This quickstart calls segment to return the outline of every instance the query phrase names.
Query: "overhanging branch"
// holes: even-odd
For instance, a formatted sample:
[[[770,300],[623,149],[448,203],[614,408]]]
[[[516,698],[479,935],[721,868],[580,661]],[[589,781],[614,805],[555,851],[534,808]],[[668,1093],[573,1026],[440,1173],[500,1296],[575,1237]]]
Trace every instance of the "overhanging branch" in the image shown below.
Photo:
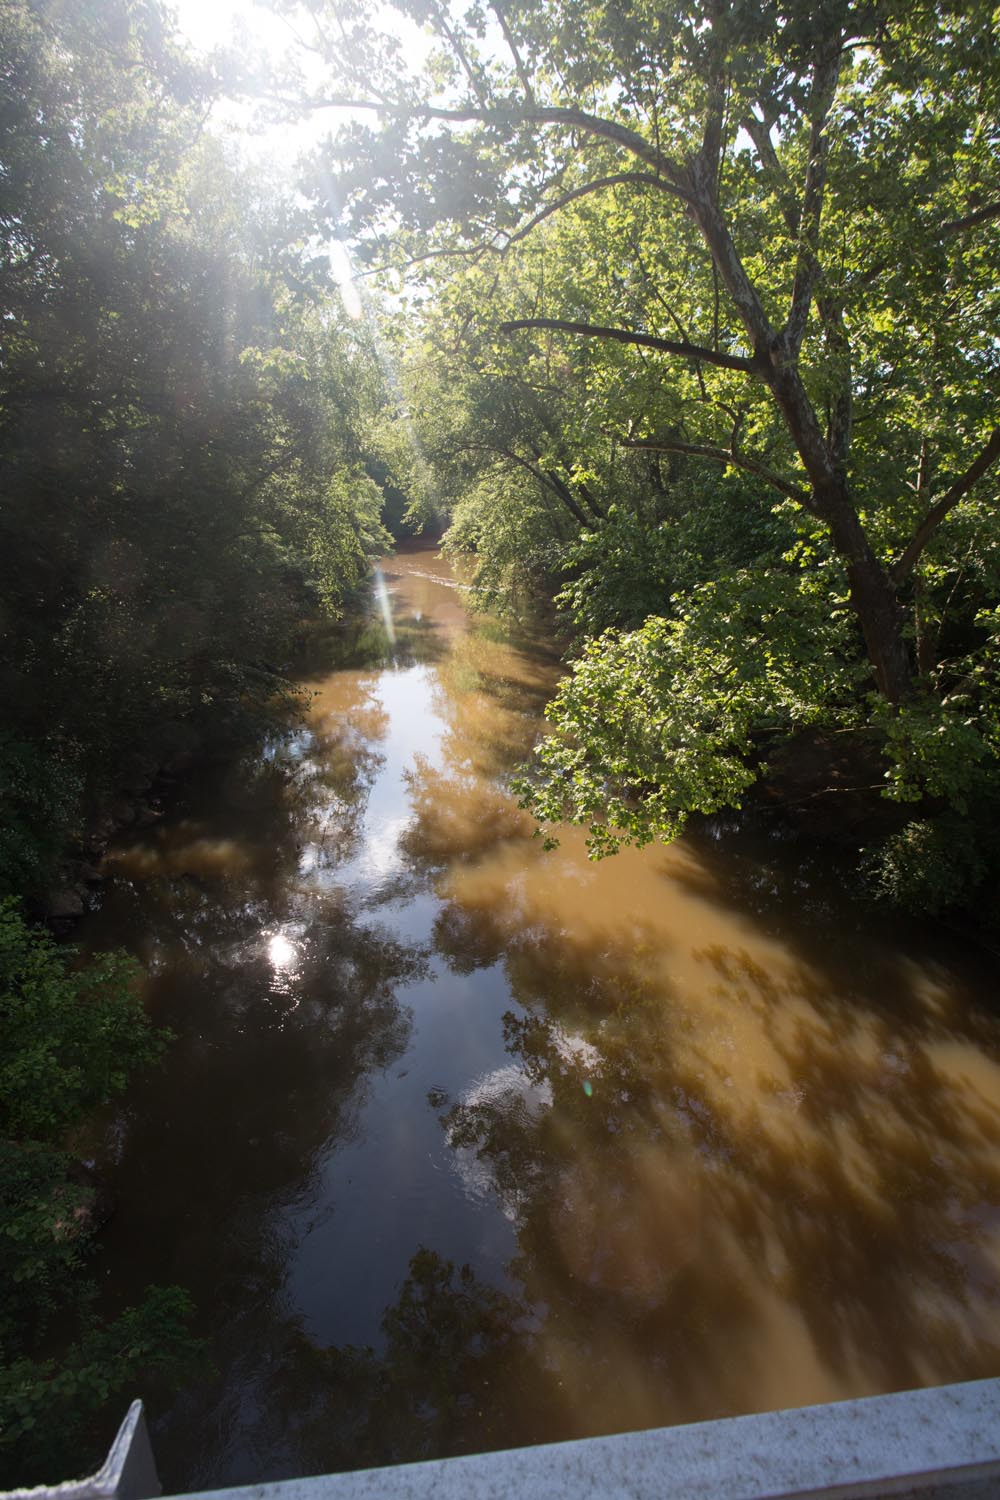
[[[955,481],[943,497],[927,513],[910,542],[891,571],[892,580],[897,585],[903,582],[911,573],[927,543],[939,527],[947,515],[990,468],[1000,455],[1000,428],[995,428],[983,449],[962,475]]]
[[[453,454],[461,452],[485,452],[510,462],[526,471],[545,489],[554,495],[571,513],[580,525],[586,526],[589,521],[573,496],[568,486],[551,471],[543,468],[539,458],[535,464],[530,462],[511,450],[494,444],[477,444],[469,443],[452,450]]]
[[[609,141],[646,163],[681,196],[689,199],[691,194],[684,168],[636,131],[618,123],[576,108],[527,104],[508,108],[466,106],[446,107],[368,99],[336,94],[315,96],[305,101],[273,96],[274,101],[292,105],[297,109],[342,108],[382,115],[392,119],[460,123],[482,122],[498,129],[515,130],[526,124],[551,124]]]
[[[649,348],[677,356],[694,359],[722,368],[750,374],[758,374],[758,366],[755,360],[743,356],[729,355],[700,346],[623,329],[554,319],[533,318],[509,321],[500,325],[500,332],[507,334],[524,329],[545,329]]]
[[[638,440],[622,438],[618,440],[623,447],[648,451],[681,454],[702,458],[727,467],[737,467],[762,479],[780,493],[808,508],[810,496],[808,492],[780,475],[758,460],[736,450],[728,450],[711,446],[690,444],[669,439]]]
[[[943,223],[940,231],[942,235],[959,232],[1000,217],[1000,202],[993,202],[960,218]]]
[[[488,240],[469,246],[444,248],[426,251],[403,262],[386,264],[369,268],[360,275],[367,276],[382,274],[387,271],[402,271],[436,258],[470,258],[475,263],[489,254],[504,254],[510,247],[524,239],[543,221],[578,199],[603,189],[621,185],[651,186],[677,196],[682,196],[667,182],[651,173],[625,172],[611,175],[582,184],[549,203],[516,229],[505,235],[498,231]]]
[[[651,186],[674,196],[684,197],[688,196],[662,178],[651,173],[623,172],[600,178],[574,188],[542,208],[527,222],[509,235],[499,249],[505,249],[523,239],[539,224],[550,216],[578,199],[605,188],[621,185]]]

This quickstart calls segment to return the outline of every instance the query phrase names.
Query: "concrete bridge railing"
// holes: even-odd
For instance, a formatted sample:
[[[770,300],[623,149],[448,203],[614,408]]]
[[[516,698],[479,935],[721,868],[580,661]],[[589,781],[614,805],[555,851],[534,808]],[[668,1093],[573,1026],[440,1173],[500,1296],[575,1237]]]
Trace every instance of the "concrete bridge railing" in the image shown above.
[[[1000,1500],[1000,1378],[809,1407],[409,1465],[318,1476],[201,1493],[184,1500],[507,1500],[601,1500],[619,1496],[634,1500],[842,1500],[889,1500]],[[10,1492],[18,1500],[145,1500],[161,1493],[141,1407],[135,1401],[101,1470],[89,1479],[47,1489]]]

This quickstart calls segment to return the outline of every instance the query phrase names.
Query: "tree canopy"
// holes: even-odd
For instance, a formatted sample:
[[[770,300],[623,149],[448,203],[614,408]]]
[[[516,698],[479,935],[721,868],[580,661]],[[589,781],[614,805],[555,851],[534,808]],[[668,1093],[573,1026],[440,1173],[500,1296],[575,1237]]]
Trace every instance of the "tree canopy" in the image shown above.
[[[465,5],[403,0],[394,10],[428,37],[421,68],[406,67],[407,50],[359,5],[317,0],[307,6],[329,85],[297,96],[352,111],[325,149],[313,184],[317,202],[372,266],[424,280],[412,363],[414,396],[460,383],[444,404],[425,394],[430,442],[447,459],[458,487],[453,540],[481,549],[485,578],[518,572],[513,540],[501,556],[493,539],[524,528],[522,556],[577,569],[602,546],[612,505],[635,514],[655,553],[666,526],[706,505],[726,531],[719,474],[771,537],[754,564],[758,631],[734,615],[720,661],[690,622],[721,619],[690,588],[742,593],[725,543],[702,554],[701,576],[670,577],[635,641],[599,635],[563,688],[531,801],[548,818],[558,809],[595,825],[622,816],[632,836],[674,832],[686,811],[732,799],[743,785],[706,751],[702,777],[672,783],[679,722],[669,703],[679,632],[690,644],[682,676],[700,705],[688,722],[727,722],[726,678],[769,683],[758,712],[732,720],[717,754],[752,763],[751,735],[786,697],[771,670],[766,623],[796,598],[789,620],[814,620],[782,641],[816,689],[781,709],[786,728],[826,717],[866,725],[887,754],[889,794],[969,805],[971,768],[992,765],[996,736],[993,653],[995,493],[1000,440],[997,412],[998,33],[992,7],[863,3],[748,5],[717,0],[661,6],[569,0]],[[643,702],[610,688],[626,657],[654,651]],[[622,755],[621,712],[643,718],[642,755]],[[629,608],[603,625],[634,626]]]
[[[254,714],[278,693],[302,616],[316,605],[336,615],[386,539],[379,517],[381,494],[366,472],[364,428],[385,399],[367,332],[337,313],[330,267],[287,197],[234,165],[203,123],[214,80],[172,44],[166,15],[156,3],[61,6],[41,0],[13,0],[3,8],[0,141],[3,181],[0,364],[0,443],[6,475],[0,564],[4,605],[0,676],[7,711],[0,754],[5,768],[0,883],[16,892],[38,886],[68,827],[135,772],[135,759],[154,765],[209,716],[215,726]]]

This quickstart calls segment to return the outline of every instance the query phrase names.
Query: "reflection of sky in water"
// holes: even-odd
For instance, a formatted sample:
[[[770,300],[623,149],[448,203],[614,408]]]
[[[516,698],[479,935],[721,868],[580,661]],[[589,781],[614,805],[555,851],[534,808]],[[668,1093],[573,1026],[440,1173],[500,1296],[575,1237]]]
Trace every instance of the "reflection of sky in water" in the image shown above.
[[[505,1065],[480,1078],[465,1092],[460,1101],[461,1107],[473,1110],[484,1109],[500,1120],[522,1109],[534,1120],[552,1105],[552,1088],[546,1079],[535,1085],[522,1069],[514,1065]],[[469,1198],[475,1203],[484,1204],[495,1198],[506,1218],[514,1223],[522,1204],[522,1197],[515,1188],[505,1191],[497,1181],[494,1164],[475,1147],[463,1145],[453,1140],[453,1129],[446,1132],[452,1151],[452,1166]]]
[[[328,873],[333,883],[362,892],[375,890],[403,868],[404,862],[398,843],[413,817],[412,804],[405,773],[411,770],[418,755],[435,765],[441,762],[441,744],[446,727],[433,707],[435,669],[422,663],[411,667],[383,672],[378,679],[376,698],[387,718],[377,743],[381,762],[367,795],[362,834],[357,849],[347,859],[335,863]],[[308,845],[303,849],[299,872],[307,875],[317,870],[322,862],[315,846]]]
[[[334,1141],[308,1191],[292,1211],[295,1247],[288,1269],[288,1289],[309,1333],[320,1341],[381,1342],[377,1322],[403,1276],[416,1245],[423,1241],[460,1263],[471,1260],[499,1269],[512,1251],[512,1216],[485,1181],[476,1186],[469,1152],[455,1153],[426,1097],[432,1087],[464,1090],[471,1074],[485,1080],[496,1056],[498,1011],[511,1002],[509,987],[501,966],[463,979],[449,973],[435,956],[429,977],[398,991],[400,1002],[413,1008],[417,1022],[404,1063],[374,1081],[357,1142]],[[299,877],[342,892],[353,908],[376,906],[402,940],[428,944],[443,902],[422,877],[414,881],[403,839],[415,818],[411,772],[420,761],[434,769],[445,767],[444,742],[450,727],[442,716],[439,673],[432,664],[389,666],[372,679],[371,690],[377,706],[377,765],[365,798],[359,838],[345,858],[325,849],[321,839],[305,843],[299,857]],[[352,726],[350,710],[340,732],[363,742],[371,705],[365,703]],[[529,1097],[542,1096],[515,1067],[502,1070],[519,1078]],[[484,1202],[491,1197],[504,1216],[483,1218]]]
[[[304,1193],[289,1211],[295,1246],[287,1267],[287,1292],[309,1335],[320,1343],[381,1344],[380,1318],[397,1293],[415,1248],[424,1243],[460,1265],[472,1261],[498,1281],[515,1247],[513,1224],[484,1184],[482,1192],[473,1193],[427,1095],[434,1089],[458,1096],[468,1085],[469,1075],[485,1077],[497,1058],[497,1015],[511,999],[501,967],[465,978],[447,974],[435,960],[430,975],[398,990],[399,999],[414,1012],[414,1029],[406,1055],[374,1081],[355,1141],[332,1140]],[[394,930],[404,929],[409,918],[426,933],[439,905],[427,896],[390,910]],[[520,1069],[507,1070],[523,1079]]]

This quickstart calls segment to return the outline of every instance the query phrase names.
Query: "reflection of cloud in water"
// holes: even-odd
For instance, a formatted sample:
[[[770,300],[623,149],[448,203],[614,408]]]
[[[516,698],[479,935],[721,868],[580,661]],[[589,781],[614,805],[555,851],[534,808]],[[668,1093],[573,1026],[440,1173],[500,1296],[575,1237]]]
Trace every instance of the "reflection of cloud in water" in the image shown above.
[[[410,821],[408,816],[400,816],[386,822],[376,829],[370,831],[367,838],[361,863],[361,874],[376,878],[386,876],[399,870],[402,864],[399,842]]]
[[[500,1187],[493,1164],[487,1155],[474,1146],[463,1144],[463,1115],[479,1116],[485,1112],[504,1123],[512,1122],[517,1116],[526,1124],[534,1124],[552,1103],[552,1088],[546,1080],[535,1085],[519,1067],[506,1065],[482,1077],[463,1095],[451,1124],[446,1128],[446,1138],[454,1154],[455,1167],[467,1194],[473,1201],[481,1203],[493,1196],[498,1197],[503,1214],[510,1220],[517,1219],[523,1195],[511,1186]]]
[[[580,1069],[587,1072],[595,1072],[599,1070],[602,1060],[599,1049],[580,1035],[569,1032],[556,1023],[551,1028],[552,1043],[555,1051],[562,1061],[575,1065]]]

